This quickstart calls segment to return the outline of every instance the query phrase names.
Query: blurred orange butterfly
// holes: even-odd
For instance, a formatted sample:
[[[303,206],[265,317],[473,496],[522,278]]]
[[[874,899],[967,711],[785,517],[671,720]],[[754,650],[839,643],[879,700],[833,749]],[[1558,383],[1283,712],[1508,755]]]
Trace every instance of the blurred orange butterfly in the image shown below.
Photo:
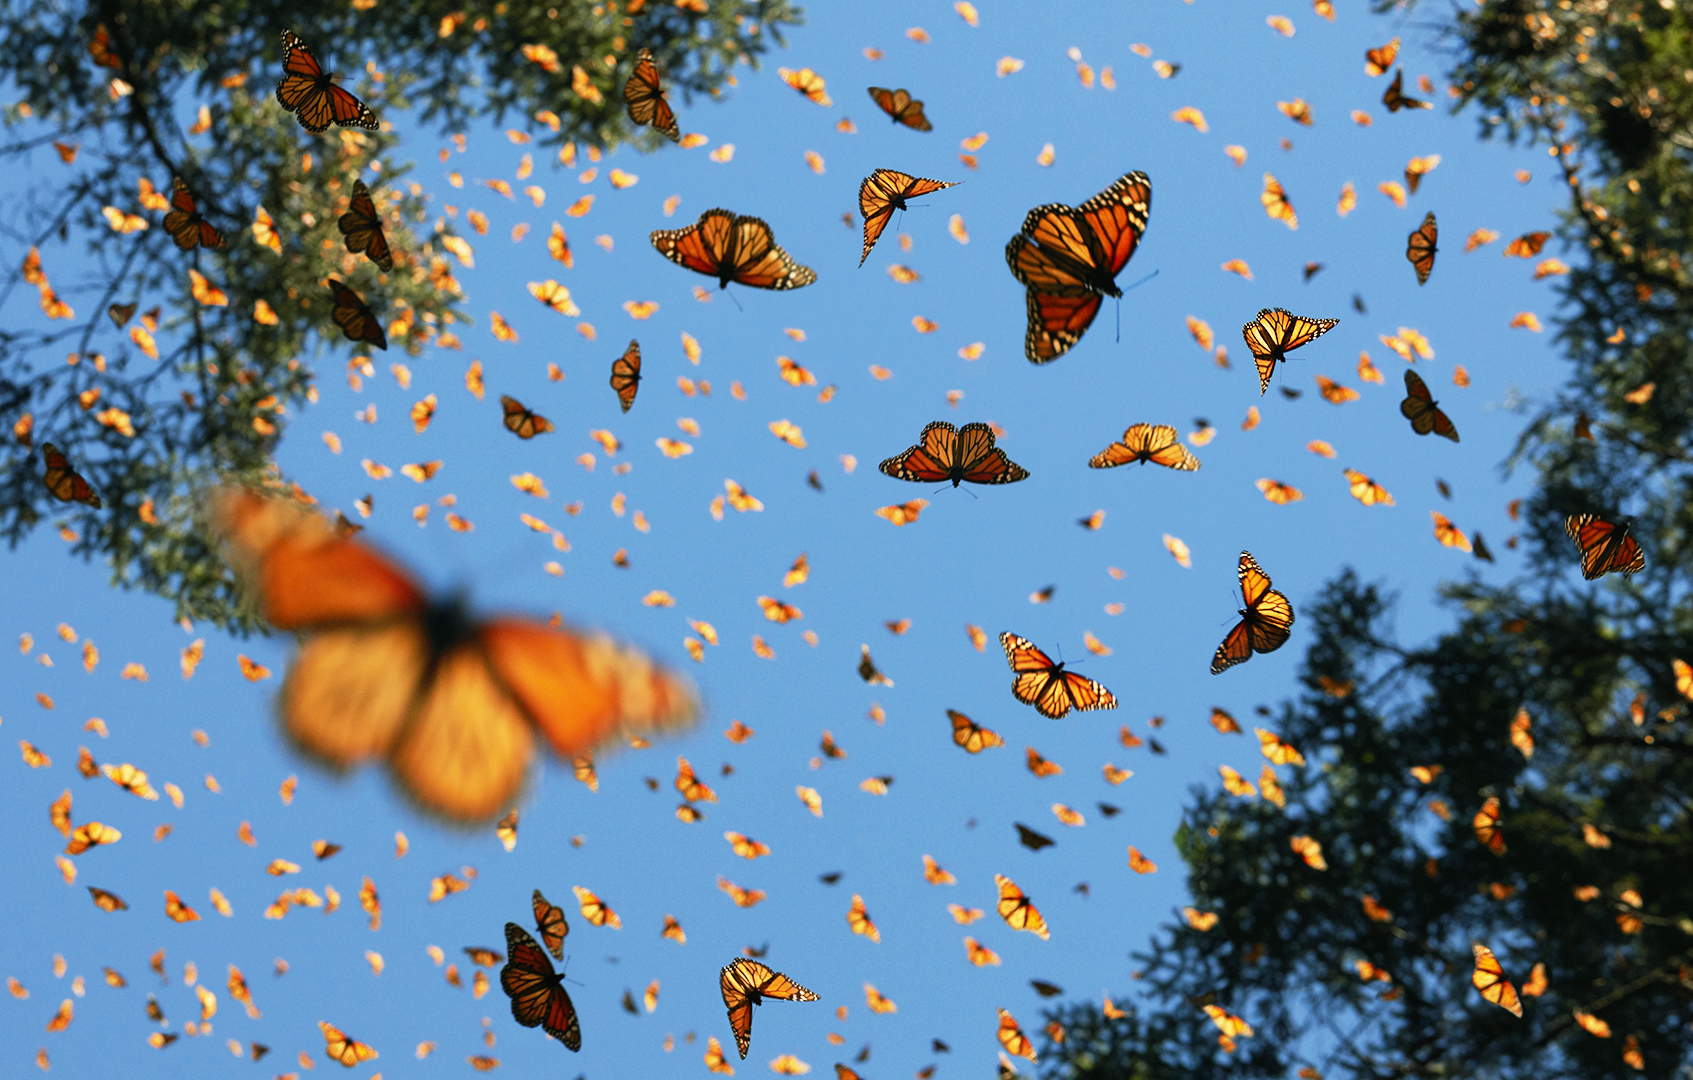
[[[1398,54],[1400,46],[1400,39],[1396,37],[1380,48],[1373,48],[1366,51],[1366,73],[1372,77],[1377,77],[1386,73],[1391,67]]]
[[[650,50],[643,48],[638,52],[636,66],[624,86],[623,93],[629,118],[637,124],[650,125],[674,142],[680,142],[680,132],[674,113],[665,97],[656,63]]]
[[[999,895],[996,907],[998,914],[1012,929],[1034,933],[1043,940],[1049,940],[1050,936],[1044,917],[1015,883],[1005,875],[995,874],[995,880]]]
[[[1435,214],[1431,210],[1426,215],[1421,225],[1408,236],[1406,256],[1413,266],[1420,285],[1425,284],[1433,269],[1437,248],[1436,244],[1438,233]]]
[[[816,104],[825,107],[832,107],[832,100],[826,91],[825,80],[810,68],[796,69],[778,68],[778,76],[791,88],[797,91]]]
[[[799,985],[787,976],[751,959],[737,958],[720,971],[720,989],[741,1058],[745,1059],[749,1049],[753,1007],[762,1003],[765,998],[805,1002],[819,1000],[819,995]]]
[[[533,438],[536,434],[552,432],[556,429],[551,421],[530,410],[520,402],[510,396],[502,395],[503,421],[505,428],[525,440]]]
[[[95,65],[117,70],[122,68],[122,60],[113,52],[110,31],[106,25],[98,24],[95,28],[94,34],[88,45],[88,50]]]
[[[1627,521],[1617,524],[1590,514],[1571,515],[1566,521],[1566,532],[1581,548],[1583,575],[1586,580],[1593,580],[1610,571],[1633,575],[1645,567],[1644,555],[1638,543],[1630,534],[1631,524]]]
[[[1414,432],[1420,435],[1433,433],[1459,443],[1459,435],[1449,418],[1441,411],[1424,381],[1412,371],[1408,370],[1404,374],[1407,395],[1401,403],[1401,413],[1410,420]]]
[[[1319,337],[1338,324],[1338,319],[1313,319],[1294,315],[1284,308],[1260,309],[1253,321],[1243,325],[1243,336],[1252,354],[1261,382],[1261,395],[1266,392],[1278,361],[1286,362],[1285,353],[1298,348]]]
[[[1503,856],[1507,849],[1503,834],[1500,810],[1500,800],[1494,796],[1489,796],[1473,818],[1472,823],[1477,839],[1495,855]]]
[[[557,959],[563,959],[562,946],[563,940],[570,933],[564,910],[548,902],[539,889],[534,889],[532,896],[532,908],[537,930],[548,951]]]
[[[326,1040],[326,1052],[330,1058],[350,1068],[364,1061],[379,1057],[378,1052],[369,1045],[350,1038],[338,1028],[326,1022],[320,1021],[319,1026]]]
[[[1351,495],[1366,506],[1379,504],[1390,506],[1395,505],[1393,498],[1389,492],[1366,475],[1351,469],[1344,469],[1344,474],[1348,482]]]
[[[387,346],[386,336],[380,321],[358,293],[331,276],[328,281],[333,301],[332,320],[341,328],[347,340],[367,342],[385,351]]]
[[[1109,468],[1136,462],[1142,463],[1151,462],[1181,471],[1194,471],[1200,468],[1200,461],[1182,445],[1177,431],[1173,426],[1138,423],[1126,429],[1120,442],[1115,442],[1089,460],[1089,467],[1098,469]]]
[[[614,929],[621,929],[621,918],[593,892],[581,886],[573,886],[573,892],[578,900],[580,909],[585,919],[593,926],[610,926]]]
[[[1005,745],[1003,738],[996,733],[975,723],[969,716],[948,708],[947,713],[953,727],[952,737],[955,744],[972,754],[980,753],[983,749]]]
[[[858,196],[860,211],[863,220],[863,251],[861,257],[861,266],[891,219],[893,210],[908,210],[907,200],[957,185],[957,183],[914,177],[894,170],[879,168],[861,183]]]
[[[904,89],[891,90],[879,87],[868,87],[868,93],[877,106],[890,116],[894,123],[901,124],[922,132],[932,131],[932,125],[924,114],[922,101],[912,99],[908,91]]]
[[[335,84],[336,75],[324,73],[304,43],[289,29],[282,32],[284,77],[277,83],[276,98],[287,111],[295,113],[302,127],[313,133],[324,132],[331,123],[377,130],[381,126],[372,111],[356,96]]]
[[[1505,976],[1502,968],[1491,949],[1478,943],[1473,943],[1472,948],[1475,966],[1472,975],[1472,982],[1486,1000],[1510,1012],[1520,1018],[1523,1012],[1519,996],[1515,987]]]
[[[955,488],[965,481],[977,484],[1008,484],[1027,478],[1028,472],[1008,458],[1004,451],[995,447],[995,435],[987,424],[979,422],[969,423],[956,430],[950,422],[934,421],[924,428],[918,444],[880,463],[878,467],[882,473],[901,480],[930,483],[950,481]]]
[[[1114,709],[1117,704],[1115,697],[1102,684],[1073,672],[1065,672],[1063,663],[1054,661],[1031,642],[1008,632],[1002,632],[1000,640],[1011,669],[1016,673],[1012,689],[1014,696],[1021,702],[1033,705],[1041,715],[1056,719],[1063,717],[1073,708],[1080,710]]]
[[[170,201],[171,208],[163,220],[163,227],[172,237],[179,248],[189,250],[196,247],[219,248],[226,246],[223,234],[209,224],[199,212],[193,195],[180,178],[175,178]]]
[[[753,287],[776,290],[799,288],[813,283],[817,279],[813,270],[798,264],[774,241],[770,227],[759,218],[737,215],[727,209],[710,209],[703,213],[695,224],[678,230],[656,230],[649,235],[653,246],[668,259],[690,270],[719,279],[721,289],[732,281]]]
[[[77,501],[98,510],[103,503],[84,477],[71,466],[68,460],[56,446],[49,442],[43,442],[42,449],[46,470],[42,480],[52,496],[62,502]]]
[[[614,361],[610,381],[611,386],[617,394],[623,412],[627,413],[634,403],[641,378],[641,355],[638,341],[633,339],[623,355]]]
[[[998,1008],[999,1024],[997,1036],[1001,1044],[1009,1054],[1026,1058],[1032,1061],[1036,1059],[1036,1052],[1032,1043],[1024,1033],[1013,1016],[1003,1008]]]
[[[1210,673],[1217,674],[1249,659],[1254,652],[1267,653],[1278,649],[1289,639],[1295,612],[1285,595],[1271,588],[1271,580],[1248,552],[1242,551],[1237,571],[1246,608],[1240,610],[1241,620],[1227,634],[1214,655]]]
[[[1051,203],[1029,211],[1020,233],[1008,242],[1005,256],[1014,276],[1027,286],[1026,302],[1028,321],[1024,352],[1032,363],[1046,363],[1065,353],[1079,341],[1096,316],[1104,296],[1121,297],[1114,277],[1130,259],[1147,226],[1150,210],[1150,181],[1145,172],[1128,172],[1104,191],[1075,208]]]
[[[1545,231],[1539,231],[1524,234],[1510,241],[1502,253],[1504,257],[1530,258],[1539,254],[1544,244],[1551,234]]]
[[[1382,101],[1391,113],[1405,108],[1420,109],[1430,109],[1433,105],[1427,101],[1403,95],[1403,72],[1402,68],[1395,73],[1395,78],[1384,93]]]
[[[240,579],[256,594],[260,615],[278,629],[302,634],[302,644],[281,691],[280,713],[287,734],[306,752],[339,769],[378,757],[386,760],[404,789],[424,808],[456,821],[478,821],[504,812],[523,781],[538,732],[559,756],[569,759],[636,730],[678,727],[692,720],[697,707],[690,687],[640,653],[618,646],[602,635],[580,633],[513,616],[475,622],[457,600],[433,602],[400,568],[353,538],[339,536],[326,520],[294,501],[238,488],[223,488],[211,506]]]
[[[577,1013],[563,985],[564,974],[555,972],[546,954],[530,935],[517,924],[507,922],[506,929],[508,961],[500,972],[500,985],[511,1000],[512,1015],[524,1027],[541,1027],[572,1051],[580,1051],[581,1036]]]
[[[338,218],[338,228],[344,237],[348,251],[352,253],[364,253],[380,269],[385,272],[392,269],[393,259],[382,225],[367,187],[362,180],[355,180],[349,210]]]

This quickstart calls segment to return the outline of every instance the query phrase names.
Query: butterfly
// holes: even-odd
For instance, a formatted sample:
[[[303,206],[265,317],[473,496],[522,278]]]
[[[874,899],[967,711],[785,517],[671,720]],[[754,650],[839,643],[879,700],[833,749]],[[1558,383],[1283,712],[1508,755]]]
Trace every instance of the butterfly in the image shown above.
[[[332,320],[341,328],[347,340],[367,342],[385,351],[387,346],[386,336],[380,321],[358,293],[331,276],[328,281],[333,301]]]
[[[955,744],[973,755],[984,749],[1004,745],[1004,739],[996,733],[975,723],[970,717],[949,708],[947,714],[953,726],[952,738]]]
[[[1286,362],[1285,353],[1298,348],[1319,337],[1338,324],[1338,319],[1313,319],[1294,315],[1284,308],[1260,309],[1253,321],[1243,325],[1243,336],[1253,356],[1261,384],[1261,395],[1266,392],[1278,360]]]
[[[562,942],[569,932],[568,924],[563,910],[547,901],[539,889],[534,889],[532,896],[532,908],[537,930],[548,951],[556,958],[562,960]]]
[[[349,210],[338,218],[338,227],[345,239],[347,250],[352,253],[363,253],[384,272],[392,269],[392,256],[382,225],[367,187],[362,180],[355,180]]]
[[[1404,373],[1407,395],[1400,405],[1402,414],[1410,420],[1413,431],[1421,436],[1432,432],[1455,442],[1459,442],[1459,435],[1449,418],[1440,410],[1423,380],[1412,371],[1408,370]]]
[[[1501,966],[1491,949],[1478,943],[1472,943],[1475,967],[1472,976],[1472,983],[1481,993],[1484,999],[1510,1012],[1520,1018],[1523,1011],[1519,996],[1515,987],[1506,977]]]
[[[810,68],[796,69],[778,68],[778,75],[788,86],[822,107],[832,107],[832,100],[826,91],[825,80]]]
[[[334,83],[337,75],[324,73],[304,43],[289,29],[282,32],[284,77],[277,83],[276,98],[287,111],[295,113],[302,127],[313,133],[324,132],[331,123],[377,130],[381,126],[370,109],[354,95]]]
[[[175,178],[170,201],[171,208],[163,220],[163,227],[172,237],[179,248],[189,250],[199,246],[209,248],[220,248],[226,246],[223,234],[207,222],[199,212],[193,195],[180,178]]]
[[[751,959],[738,958],[720,970],[720,989],[741,1058],[745,1060],[749,1048],[753,1007],[762,1003],[765,998],[804,1002],[820,1000],[819,995],[799,985],[786,975],[775,971],[763,964]]]
[[[1024,846],[1036,852],[1048,846],[1053,846],[1056,842],[1048,836],[1025,826],[1020,823],[1013,823],[1019,834],[1019,842]]]
[[[122,69],[122,60],[113,52],[110,32],[106,25],[98,24],[95,28],[94,35],[87,48],[95,65],[117,70]]]
[[[864,901],[860,895],[854,894],[846,919],[852,932],[868,938],[876,943],[880,943],[880,933],[867,911]]]
[[[758,288],[784,290],[802,287],[816,282],[815,271],[798,264],[775,242],[769,226],[759,218],[737,215],[727,209],[710,209],[702,214],[695,224],[679,230],[656,230],[649,235],[653,246],[668,259],[695,272],[718,278],[722,289],[731,281]]]
[[[517,1022],[526,1027],[541,1027],[572,1051],[580,1051],[581,1035],[576,1011],[563,985],[564,974],[555,972],[546,954],[530,935],[517,924],[507,922],[505,930],[509,960],[500,971],[500,985],[511,1000],[512,1013]]]
[[[129,905],[119,896],[106,890],[90,886],[88,888],[94,903],[103,911],[110,912],[129,909]]]
[[[1551,233],[1544,231],[1523,234],[1508,243],[1502,254],[1507,257],[1529,258],[1539,254]]]
[[[1390,506],[1395,505],[1391,494],[1365,474],[1349,469],[1342,470],[1349,484],[1350,494],[1366,506],[1380,504]]]
[[[1406,108],[1421,109],[1429,109],[1433,107],[1430,102],[1404,95],[1402,91],[1403,83],[1403,68],[1395,73],[1395,78],[1384,93],[1382,102],[1392,113]]]
[[[84,477],[73,468],[60,450],[50,442],[44,442],[42,448],[46,471],[42,480],[51,495],[62,502],[78,501],[95,509],[101,508],[102,502]]]
[[[1378,48],[1373,48],[1366,51],[1366,73],[1372,77],[1377,77],[1386,73],[1391,67],[1398,54],[1400,46],[1400,39],[1396,37],[1388,43]]]
[[[863,252],[861,256],[861,266],[891,219],[893,210],[908,210],[907,200],[957,185],[957,182],[948,182],[916,177],[889,169],[878,169],[862,181],[858,196],[860,211],[863,218]]]
[[[1500,800],[1495,796],[1490,796],[1484,802],[1483,806],[1474,816],[1472,823],[1477,839],[1495,855],[1504,855],[1506,848],[1501,821]]]
[[[533,438],[536,434],[552,432],[556,429],[551,421],[530,410],[520,402],[510,396],[502,395],[503,421],[505,428],[525,440]]]
[[[1438,233],[1435,214],[1431,211],[1427,213],[1420,227],[1410,234],[1407,241],[1406,257],[1414,267],[1420,285],[1425,284],[1432,271],[1437,250],[1436,242]]]
[[[1029,641],[1006,631],[999,636],[1010,667],[1016,674],[1011,691],[1019,701],[1033,705],[1041,715],[1056,719],[1062,718],[1073,708],[1078,710],[1113,709],[1117,704],[1115,697],[1100,683],[1073,672],[1064,672],[1064,663],[1056,663]]]
[[[1120,442],[1115,442],[1088,460],[1089,467],[1098,469],[1109,468],[1136,462],[1142,463],[1151,462],[1181,471],[1194,471],[1200,469],[1200,461],[1183,446],[1177,431],[1173,426],[1138,423],[1126,429]]]
[[[1630,534],[1631,525],[1628,521],[1618,524],[1590,514],[1571,515],[1566,521],[1566,532],[1581,548],[1583,576],[1587,580],[1594,580],[1608,572],[1637,573],[1645,567],[1644,555],[1638,543]]]
[[[1249,659],[1254,652],[1267,653],[1278,649],[1288,640],[1295,612],[1285,595],[1271,588],[1271,580],[1248,552],[1242,551],[1238,566],[1238,576],[1244,601],[1247,606],[1239,612],[1241,619],[1228,633],[1216,651],[1211,664],[1211,674],[1218,674]]]
[[[641,355],[638,341],[632,340],[625,352],[613,362],[610,384],[617,394],[623,412],[627,413],[634,403],[641,378]]]
[[[995,881],[999,893],[996,909],[1001,918],[1013,929],[1034,933],[1043,940],[1049,940],[1050,935],[1044,917],[1015,883],[1003,875],[995,874]]]
[[[1291,229],[1297,229],[1298,223],[1297,215],[1291,203],[1286,197],[1284,188],[1272,174],[1267,172],[1263,174],[1264,186],[1261,196],[1261,202],[1268,216],[1285,224]]]
[[[621,918],[591,891],[580,886],[576,886],[572,888],[578,900],[580,909],[585,919],[593,926],[610,926],[614,929],[621,929]]]
[[[643,48],[638,52],[636,66],[622,89],[629,117],[635,124],[650,125],[674,142],[680,142],[680,132],[674,113],[665,97],[656,63],[650,50]]]
[[[350,1068],[364,1061],[379,1057],[378,1052],[371,1046],[353,1039],[336,1027],[321,1020],[318,1025],[326,1040],[326,1054],[332,1059]]]
[[[1145,172],[1128,172],[1104,191],[1075,208],[1051,203],[1029,211],[1020,233],[1008,242],[1005,254],[1013,275],[1027,286],[1026,302],[1028,319],[1024,353],[1032,363],[1046,363],[1065,353],[1079,341],[1096,316],[1103,296],[1121,297],[1114,279],[1133,254],[1147,226],[1150,210],[1150,181]]]
[[[879,470],[888,476],[907,481],[931,483],[950,481],[955,488],[965,481],[978,484],[1003,484],[1016,482],[1028,477],[1029,472],[1009,459],[1003,450],[996,448],[993,430],[986,424],[977,421],[956,430],[951,423],[936,420],[923,428],[918,444],[880,463]]]
[[[1013,1016],[1003,1008],[998,1008],[999,1024],[997,1036],[1006,1053],[1034,1060],[1037,1055],[1032,1042],[1024,1033]]]
[[[932,125],[924,114],[922,101],[912,99],[908,91],[904,89],[891,90],[879,87],[868,87],[868,93],[877,106],[890,116],[892,121],[922,132],[932,131]]]
[[[286,731],[300,748],[336,768],[384,757],[404,789],[422,806],[454,821],[475,822],[504,812],[521,784],[538,734],[566,760],[639,729],[676,727],[691,721],[697,708],[690,686],[640,654],[604,637],[514,617],[474,621],[459,601],[432,601],[403,570],[356,539],[337,535],[327,520],[292,500],[226,486],[215,496],[212,511],[240,577],[255,593],[261,615],[276,629],[302,634],[302,644],[283,685],[279,710]]]

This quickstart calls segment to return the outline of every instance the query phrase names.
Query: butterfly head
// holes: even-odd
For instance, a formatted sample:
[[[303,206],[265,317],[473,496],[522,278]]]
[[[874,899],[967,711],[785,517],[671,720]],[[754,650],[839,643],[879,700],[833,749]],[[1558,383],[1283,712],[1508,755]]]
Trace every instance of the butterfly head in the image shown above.
[[[462,594],[456,594],[444,599],[432,602],[424,613],[424,627],[434,654],[439,655],[474,636],[476,624],[470,613],[466,597]]]

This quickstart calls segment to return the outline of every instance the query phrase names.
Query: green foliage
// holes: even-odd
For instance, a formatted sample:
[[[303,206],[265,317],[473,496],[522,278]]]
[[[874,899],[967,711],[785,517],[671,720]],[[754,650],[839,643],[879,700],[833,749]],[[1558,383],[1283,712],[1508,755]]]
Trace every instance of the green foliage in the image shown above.
[[[13,141],[0,147],[0,159],[31,175],[0,201],[0,238],[10,270],[0,286],[0,434],[0,532],[14,546],[50,519],[83,558],[104,557],[117,584],[144,588],[175,600],[180,614],[222,625],[252,626],[197,526],[202,493],[224,477],[259,480],[290,413],[315,397],[313,359],[347,344],[330,317],[330,275],[360,292],[384,324],[393,352],[457,345],[451,328],[467,319],[442,243],[452,234],[393,157],[396,135],[334,127],[319,136],[307,132],[274,100],[282,28],[298,31],[325,69],[354,73],[345,82],[383,118],[417,107],[425,120],[449,132],[518,109],[538,147],[582,143],[608,148],[632,136],[619,93],[640,46],[653,49],[682,97],[719,93],[736,61],[752,62],[800,16],[783,0],[714,0],[703,15],[666,3],[374,3],[255,0],[104,0],[70,5],[21,0],[0,13],[0,78],[22,95],[2,116]],[[161,214],[142,205],[143,181],[168,198],[173,177],[182,177],[228,246],[182,252],[159,225]],[[390,273],[346,252],[336,223],[359,176],[371,187],[395,257]],[[63,449],[104,501],[100,510],[54,502],[41,484],[41,442]],[[39,251],[43,319],[24,315],[25,263]],[[228,297],[223,306],[196,301],[189,272],[196,271]],[[96,66],[88,46],[103,25],[119,67]],[[151,326],[138,315],[120,327],[112,304],[159,311]],[[273,224],[280,250],[262,245],[254,225],[262,210]],[[136,329],[149,330],[159,356],[151,358]],[[129,214],[150,227],[119,232]],[[76,152],[66,164],[50,145]]]

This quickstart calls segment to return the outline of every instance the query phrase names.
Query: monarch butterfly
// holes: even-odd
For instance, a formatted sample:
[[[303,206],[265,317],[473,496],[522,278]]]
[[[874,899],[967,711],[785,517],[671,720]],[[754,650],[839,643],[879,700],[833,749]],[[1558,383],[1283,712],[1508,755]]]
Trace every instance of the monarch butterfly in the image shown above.
[[[93,901],[97,907],[106,912],[112,912],[129,909],[129,905],[119,896],[106,890],[90,886],[88,888]]]
[[[122,60],[113,52],[110,32],[106,24],[98,24],[95,28],[94,34],[88,45],[88,50],[95,65],[117,70],[122,69]]]
[[[1291,229],[1296,230],[1298,226],[1297,215],[1291,203],[1286,197],[1285,190],[1273,174],[1266,172],[1263,176],[1264,187],[1261,196],[1261,202],[1270,218],[1281,221]]]
[[[1315,319],[1294,315],[1285,308],[1260,309],[1253,321],[1243,325],[1243,337],[1253,356],[1261,384],[1261,395],[1266,392],[1278,361],[1286,362],[1285,354],[1316,339],[1338,324],[1339,319]]]
[[[328,1022],[320,1021],[319,1026],[326,1040],[326,1052],[330,1058],[350,1068],[364,1061],[379,1057],[378,1052],[371,1046],[348,1037],[344,1032]]]
[[[1496,796],[1489,796],[1471,821],[1477,839],[1495,855],[1503,855],[1507,851],[1501,822],[1500,801]]]
[[[207,222],[199,212],[193,195],[180,178],[175,178],[170,203],[172,207],[163,220],[163,227],[172,237],[180,249],[189,250],[199,246],[209,248],[220,248],[226,246],[223,234]]]
[[[1181,471],[1194,471],[1200,469],[1200,461],[1182,445],[1178,432],[1173,426],[1138,423],[1126,429],[1120,442],[1115,442],[1088,460],[1089,467],[1097,469],[1109,468],[1136,462],[1143,464],[1150,462]]]
[[[1302,766],[1306,763],[1303,755],[1291,744],[1284,741],[1275,733],[1260,727],[1255,727],[1254,731],[1260,742],[1261,753],[1275,765],[1289,765]]]
[[[627,413],[634,403],[641,378],[641,355],[638,341],[632,339],[626,351],[613,362],[610,384],[617,394],[623,412]]]
[[[1013,823],[1019,834],[1019,842],[1024,846],[1037,852],[1047,846],[1054,846],[1056,841],[1047,836],[1019,823]]]
[[[1408,370],[1404,374],[1407,395],[1401,404],[1401,413],[1410,420],[1413,431],[1422,436],[1432,432],[1459,443],[1459,436],[1453,424],[1443,411],[1439,410],[1425,382],[1412,371]]]
[[[239,576],[256,594],[261,615],[275,628],[304,636],[281,692],[280,715],[290,737],[306,752],[340,769],[371,758],[385,758],[404,789],[423,807],[456,821],[478,821],[504,812],[522,781],[539,732],[556,754],[569,759],[636,729],[677,727],[692,719],[696,705],[689,685],[637,653],[605,638],[510,616],[476,622],[457,601],[433,602],[404,571],[354,538],[339,536],[324,518],[287,499],[227,487],[215,496],[212,510]]]
[[[539,889],[534,889],[532,896],[532,909],[536,924],[536,929],[548,951],[557,959],[563,959],[562,946],[563,941],[569,932],[569,927],[563,910],[546,899]]]
[[[1404,95],[1402,91],[1403,83],[1403,68],[1395,73],[1395,78],[1384,93],[1382,102],[1392,113],[1406,108],[1421,109],[1429,109],[1433,107],[1430,102]]]
[[[302,127],[313,133],[324,132],[331,123],[377,130],[381,126],[372,111],[357,97],[335,84],[336,75],[324,73],[306,45],[289,29],[282,32],[284,77],[277,83],[276,96],[283,108],[296,115]]]
[[[573,891],[577,899],[583,916],[592,926],[609,926],[614,929],[621,929],[621,918],[592,891],[580,886],[574,886]]]
[[[1384,74],[1391,68],[1400,48],[1400,39],[1396,37],[1380,48],[1366,50],[1366,73],[1371,77],[1377,77]]]
[[[863,222],[864,240],[861,267],[891,218],[894,210],[908,210],[907,200],[957,185],[957,183],[915,177],[893,170],[879,168],[863,180],[859,189],[858,200]]]
[[[819,995],[799,985],[789,977],[751,959],[738,958],[720,970],[720,989],[741,1058],[745,1060],[749,1048],[753,1007],[762,1003],[765,998],[806,1002],[820,1000]]]
[[[1271,588],[1271,579],[1248,552],[1242,551],[1237,572],[1246,608],[1240,610],[1241,620],[1227,634],[1214,655],[1210,673],[1217,674],[1249,659],[1254,652],[1267,653],[1278,649],[1288,640],[1295,612],[1285,595]]]
[[[1065,353],[1079,341],[1096,316],[1103,296],[1121,297],[1114,277],[1130,259],[1147,226],[1150,210],[1150,181],[1145,172],[1128,172],[1104,191],[1075,208],[1051,203],[1029,211],[1020,233],[1008,242],[1005,254],[1013,275],[1027,286],[1026,302],[1028,319],[1024,353],[1032,363],[1046,363]]]
[[[1056,663],[1030,641],[1005,631],[999,637],[1010,667],[1016,674],[1011,691],[1019,701],[1033,705],[1041,715],[1056,719],[1062,718],[1073,708],[1079,710],[1114,709],[1117,704],[1115,697],[1100,683],[1073,672],[1064,672],[1064,663]]]
[[[502,394],[503,422],[504,427],[526,441],[538,434],[551,432],[556,429],[551,421],[535,413],[514,398]]]
[[[798,264],[775,242],[769,226],[759,218],[737,215],[727,209],[706,210],[695,224],[678,230],[656,230],[649,235],[653,246],[668,259],[695,272],[718,278],[722,289],[731,281],[758,288],[784,290],[803,287],[816,281],[815,271]]]
[[[796,69],[778,68],[778,75],[788,86],[822,107],[832,107],[832,100],[826,91],[825,80],[810,68]]]
[[[500,986],[510,998],[512,1013],[517,1022],[526,1027],[541,1027],[572,1051],[580,1051],[581,1033],[575,1008],[563,986],[563,974],[555,972],[546,954],[530,935],[517,924],[507,922],[506,927],[507,952],[509,959],[500,972]]]
[[[1551,234],[1545,230],[1523,234],[1509,242],[1501,254],[1506,257],[1530,258],[1539,254],[1544,244]]]
[[[367,342],[385,351],[387,346],[386,336],[380,321],[359,294],[334,278],[328,278],[333,301],[332,320],[341,328],[347,340]]]
[[[965,481],[978,484],[1007,484],[1027,478],[1029,472],[1008,459],[1004,451],[995,447],[995,435],[987,424],[979,422],[969,423],[956,430],[951,423],[936,420],[923,428],[918,444],[880,463],[879,470],[890,477],[907,481],[931,483],[950,481],[955,488]]]
[[[362,180],[355,180],[349,210],[338,218],[338,227],[345,239],[347,250],[352,253],[363,253],[384,272],[391,270],[393,263],[392,256],[382,225],[367,187]]]
[[[1242,1018],[1230,1013],[1211,1002],[1203,1006],[1203,1010],[1225,1037],[1233,1038],[1237,1036],[1251,1036],[1253,1032],[1249,1024]]]
[[[1436,242],[1438,233],[1435,214],[1431,211],[1427,213],[1420,227],[1410,234],[1407,241],[1406,256],[1413,266],[1416,273],[1419,285],[1425,284],[1432,271],[1437,250]]]
[[[995,881],[998,892],[997,911],[1000,916],[1012,929],[1034,933],[1043,940],[1049,940],[1050,935],[1044,917],[1016,884],[1004,875],[996,874]]]
[[[846,917],[849,927],[854,934],[864,936],[876,943],[880,943],[880,933],[867,911],[866,905],[860,895],[854,894]]]
[[[1617,524],[1591,514],[1571,515],[1566,521],[1566,532],[1581,548],[1583,576],[1587,580],[1593,580],[1610,571],[1633,575],[1645,567],[1644,555],[1637,541],[1630,535],[1631,523],[1627,521]]]
[[[635,124],[650,125],[674,142],[680,142],[680,132],[674,113],[665,97],[656,63],[650,50],[643,48],[637,53],[637,63],[623,89],[623,95],[629,117]]]
[[[1348,482],[1351,495],[1366,506],[1379,504],[1389,506],[1395,505],[1392,495],[1366,475],[1351,469],[1344,469],[1344,474]]]
[[[894,122],[922,132],[932,132],[932,125],[924,114],[922,101],[913,99],[906,89],[891,90],[879,87],[868,87],[868,95]]]
[[[955,744],[971,754],[979,753],[984,749],[1004,745],[1004,739],[996,733],[975,723],[969,716],[948,708],[947,714],[952,724],[952,738]]]
[[[102,508],[102,502],[84,477],[71,466],[68,460],[56,446],[48,441],[41,444],[46,468],[43,481],[50,494],[59,501],[65,502],[76,501],[97,509]]]
[[[1473,943],[1472,948],[1475,966],[1472,975],[1472,983],[1480,992],[1484,999],[1510,1012],[1520,1018],[1523,1011],[1518,993],[1514,985],[1506,978],[1502,968],[1491,949],[1478,943]]]
[[[1032,1061],[1036,1060],[1036,1052],[1032,1042],[1024,1033],[1013,1016],[1003,1008],[998,1008],[999,1025],[997,1036],[1006,1053],[1022,1057]]]

